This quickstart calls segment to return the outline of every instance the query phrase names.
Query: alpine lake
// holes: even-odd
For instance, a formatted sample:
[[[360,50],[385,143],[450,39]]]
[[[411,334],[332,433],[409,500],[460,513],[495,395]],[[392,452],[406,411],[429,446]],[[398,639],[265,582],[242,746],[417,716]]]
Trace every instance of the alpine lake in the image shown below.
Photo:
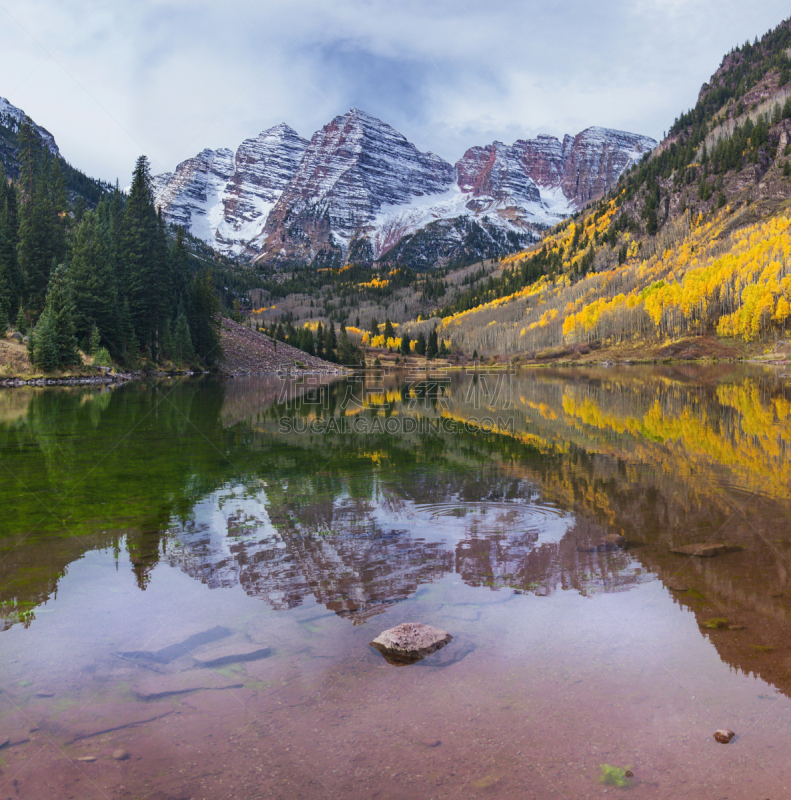
[[[349,376],[203,378],[131,383],[115,388],[21,388],[0,390],[0,799],[248,800],[254,798],[663,798],[774,800],[791,796],[791,380],[776,368],[737,364],[375,373]],[[414,664],[395,667],[369,644],[380,632],[405,622],[421,622],[451,633],[450,644]],[[730,546],[711,558],[673,552],[693,544]],[[712,736],[721,727],[736,733],[726,746]]]

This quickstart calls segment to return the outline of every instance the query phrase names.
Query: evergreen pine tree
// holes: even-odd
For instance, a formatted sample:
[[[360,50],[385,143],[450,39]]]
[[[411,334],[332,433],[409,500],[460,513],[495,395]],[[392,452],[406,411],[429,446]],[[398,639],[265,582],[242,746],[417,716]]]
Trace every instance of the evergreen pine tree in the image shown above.
[[[353,366],[355,362],[351,343],[345,328],[342,324],[338,345],[338,362],[342,365]]]
[[[395,338],[395,332],[391,322],[388,317],[386,320],[384,331],[385,342],[391,338]]]
[[[157,213],[157,219],[152,250],[153,259],[151,264],[150,279],[155,290],[149,298],[149,323],[151,330],[151,344],[154,360],[158,361],[161,357],[161,341],[163,330],[167,325],[169,313],[168,303],[172,289],[171,254],[168,245],[165,223],[160,208]]]
[[[15,323],[15,327],[17,331],[24,335],[27,334],[28,328],[28,323],[27,316],[24,311],[22,304],[20,303],[18,312]]]
[[[400,351],[402,355],[407,356],[410,354],[410,347],[411,341],[409,336],[405,331],[401,338]]]
[[[151,346],[155,338],[155,325],[162,289],[155,279],[158,269],[155,263],[155,244],[157,237],[157,217],[154,209],[152,188],[148,161],[145,156],[140,156],[137,160],[132,183],[126,203],[121,243],[120,265],[123,275],[120,283],[125,286],[132,327],[141,346],[150,352]]]
[[[306,327],[302,327],[297,337],[298,341],[297,345],[299,349],[311,355],[315,352],[312,332]]]
[[[438,353],[438,338],[436,326],[435,325],[430,334],[426,348],[426,356],[428,359],[432,359],[436,357]]]
[[[119,301],[126,296],[121,290],[123,285],[121,279],[123,273],[121,263],[123,247],[122,243],[125,215],[124,196],[121,192],[117,182],[113,193],[99,204],[97,211],[102,217],[109,233],[111,248],[111,259],[115,273],[116,283],[119,287]]]
[[[132,366],[136,364],[139,356],[139,344],[133,328],[129,303],[128,299],[124,298],[120,305],[116,326],[120,354],[121,358],[127,365]]]
[[[193,282],[190,309],[191,316],[190,325],[193,347],[196,355],[205,366],[211,366],[221,358],[219,303],[211,273],[207,268]]]
[[[45,306],[35,328],[31,333],[28,340],[28,350],[32,362],[36,367],[47,371],[59,368],[80,364],[81,360],[75,335],[75,313],[71,291],[65,266],[61,265],[53,269],[46,297]]]
[[[325,328],[324,335],[324,358],[328,361],[335,363],[338,359],[338,356],[336,352],[337,342],[334,325],[334,321],[330,320],[329,325]]]
[[[98,328],[96,324],[94,323],[91,330],[90,339],[90,355],[95,356],[101,346],[101,336]]]
[[[177,308],[179,304],[187,301],[189,293],[190,277],[189,258],[186,246],[184,228],[180,225],[177,230],[173,250],[172,261],[171,280],[173,303],[173,307]]]
[[[180,308],[176,320],[173,336],[173,343],[172,345],[174,362],[181,364],[190,363],[194,358],[194,352],[187,318],[183,308]]]
[[[166,359],[173,360],[173,333],[175,320],[172,319],[167,321],[163,326],[160,345],[160,350],[161,358]]]
[[[423,332],[420,332],[417,338],[415,346],[415,353],[421,356],[425,356],[426,352],[426,340]]]
[[[92,332],[95,326],[101,331],[103,342],[114,352],[118,351],[117,324],[118,295],[112,255],[112,241],[109,228],[98,212],[87,212],[74,232],[69,274],[73,290],[76,310],[76,334],[79,342],[87,342],[91,337],[91,347],[93,351]]]

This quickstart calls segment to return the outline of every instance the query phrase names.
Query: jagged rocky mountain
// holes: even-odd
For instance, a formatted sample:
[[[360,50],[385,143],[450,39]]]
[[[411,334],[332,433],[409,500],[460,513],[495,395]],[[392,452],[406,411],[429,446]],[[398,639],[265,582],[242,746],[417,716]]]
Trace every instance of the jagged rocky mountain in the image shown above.
[[[390,126],[356,109],[352,109],[348,114],[337,117],[313,136],[294,177],[282,194],[266,223],[259,257],[296,256],[304,260],[312,260],[318,250],[339,247],[346,253],[353,239],[364,237],[373,243],[372,257],[376,258],[403,235],[400,231],[389,238],[378,237],[395,211],[408,207],[416,200],[441,196],[453,185],[454,176],[453,167],[434,154],[421,152]]]
[[[509,147],[497,141],[488,146],[470,148],[456,165],[459,189],[475,196],[493,197],[503,204],[519,205],[520,200],[554,202],[559,208],[565,204],[573,211],[600,197],[615,183],[626,168],[656,147],[658,143],[649,137],[592,126],[574,137],[566,135],[562,143],[554,136],[542,135],[533,140],[518,140]]]
[[[194,235],[226,253],[237,255],[247,248],[262,232],[268,216],[283,191],[295,175],[308,143],[286,124],[280,124],[241,144],[235,154],[229,149],[206,150],[178,165],[176,172],[159,175],[154,178],[154,189],[157,202],[170,222],[182,225]]]
[[[221,251],[266,262],[308,262],[327,265],[350,261],[398,260],[417,234],[431,227],[430,235],[419,236],[423,261],[448,260],[466,251],[470,237],[482,243],[480,252],[492,255],[512,250],[538,238],[537,229],[552,224],[606,193],[625,169],[658,144],[649,137],[594,127],[561,141],[549,135],[508,145],[499,142],[469,149],[454,167],[432,153],[423,153],[389,125],[355,108],[329,122],[307,142],[283,124],[241,144],[235,155],[229,150],[207,150],[179,165],[175,172],[155,177],[155,198],[169,221],[180,224]],[[452,225],[438,223],[455,219]]]

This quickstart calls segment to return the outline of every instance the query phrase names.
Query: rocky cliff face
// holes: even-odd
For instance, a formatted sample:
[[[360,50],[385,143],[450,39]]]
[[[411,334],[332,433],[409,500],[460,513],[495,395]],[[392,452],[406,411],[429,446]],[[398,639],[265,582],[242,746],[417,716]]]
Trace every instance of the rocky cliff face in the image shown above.
[[[546,135],[508,145],[498,142],[468,150],[454,167],[432,153],[423,153],[389,125],[355,108],[331,121],[306,142],[284,124],[243,143],[234,155],[228,150],[206,151],[180,164],[174,173],[155,177],[156,198],[168,220],[188,227],[192,233],[225,252],[269,262],[311,262],[324,265],[337,264],[350,257],[377,261],[407,238],[433,224],[431,240],[445,258],[452,258],[460,233],[455,225],[455,241],[435,242],[445,229],[434,222],[471,217],[493,241],[510,242],[511,249],[537,237],[536,229],[553,224],[606,192],[630,164],[657,145],[647,137],[594,127],[561,141]]]
[[[600,197],[615,184],[624,170],[656,147],[658,143],[649,137],[596,127],[587,129],[576,136],[565,154],[561,187],[565,196],[578,208]]]
[[[497,141],[485,147],[474,147],[468,150],[456,165],[457,183],[461,193],[471,193],[474,197],[487,196],[507,204],[518,205],[527,201],[540,202],[540,192],[532,177],[527,173],[521,161],[521,153],[518,148],[507,146]]]
[[[281,255],[311,260],[320,249],[339,248],[345,252],[352,238],[368,228],[382,208],[403,206],[418,198],[442,193],[451,187],[454,177],[452,166],[431,153],[422,153],[390,126],[356,109],[337,117],[313,136],[295,175],[270,215],[265,228],[260,259]]]
[[[239,254],[260,235],[269,214],[296,171],[308,144],[289,126],[281,124],[243,142],[235,153],[228,149],[206,150],[178,165],[174,173],[168,173],[154,177],[155,201],[162,209],[167,221],[184,226],[193,234],[225,253]]]
[[[519,205],[553,195],[562,204],[558,189],[567,202],[570,211],[577,210],[589,202],[600,197],[615,184],[624,170],[656,146],[657,142],[647,137],[593,126],[574,137],[565,136],[562,143],[555,137],[543,135],[531,140],[517,140],[510,148],[497,141],[488,146],[470,148],[456,165],[459,187],[463,191],[471,192],[473,196],[488,195],[505,204]]]

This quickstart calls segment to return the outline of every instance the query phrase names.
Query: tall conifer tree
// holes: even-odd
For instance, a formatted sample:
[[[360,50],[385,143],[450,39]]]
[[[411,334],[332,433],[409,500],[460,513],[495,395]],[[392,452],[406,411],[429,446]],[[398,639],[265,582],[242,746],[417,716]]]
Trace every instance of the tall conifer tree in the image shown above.
[[[47,292],[45,306],[34,329],[29,335],[28,349],[32,363],[37,367],[48,371],[59,368],[80,364],[81,360],[75,335],[75,312],[71,288],[65,266],[61,265],[53,269]]]
[[[155,328],[159,299],[156,294],[162,290],[155,280],[157,270],[154,264],[157,233],[157,218],[154,208],[149,164],[146,156],[140,156],[137,160],[130,191],[126,203],[120,258],[123,283],[126,287],[131,323],[138,341],[146,354],[151,354],[156,332]]]
[[[193,281],[192,295],[190,307],[190,316],[192,344],[196,354],[205,366],[211,366],[221,357],[219,323],[219,309],[218,298],[214,286],[211,272],[207,268]]]
[[[92,328],[95,324],[101,334],[102,342],[115,357],[120,358],[116,335],[118,307],[118,298],[112,254],[112,241],[109,228],[99,211],[86,213],[74,234],[71,258],[70,273],[76,309],[76,334],[79,342],[84,342],[90,336]]]

